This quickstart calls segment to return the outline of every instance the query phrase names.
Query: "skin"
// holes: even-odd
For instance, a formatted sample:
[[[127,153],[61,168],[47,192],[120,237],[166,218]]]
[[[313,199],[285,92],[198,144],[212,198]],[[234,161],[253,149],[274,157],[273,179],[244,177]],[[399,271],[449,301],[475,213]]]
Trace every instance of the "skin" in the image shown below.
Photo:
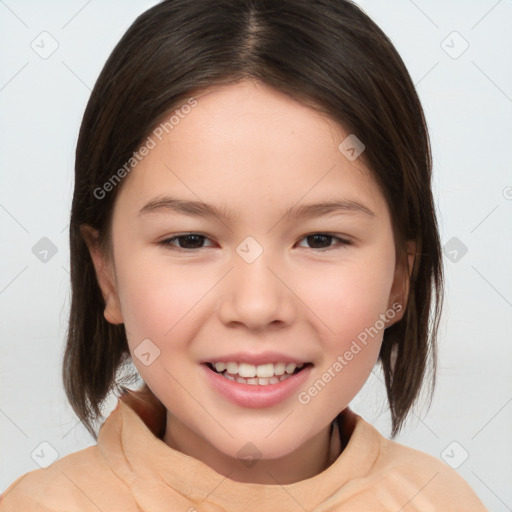
[[[297,482],[318,474],[331,464],[329,430],[332,419],[348,405],[367,379],[376,362],[381,345],[383,329],[306,405],[299,403],[296,394],[274,407],[251,409],[233,404],[209,386],[198,366],[202,359],[235,351],[257,352],[276,350],[315,364],[302,391],[307,390],[351,345],[357,335],[374,324],[395,303],[405,304],[408,291],[404,271],[397,263],[390,215],[385,199],[360,158],[350,162],[338,149],[338,145],[349,133],[323,115],[256,81],[243,81],[234,85],[215,87],[195,96],[199,102],[125,178],[114,206],[112,232],[113,260],[98,251],[96,230],[82,226],[106,303],[105,318],[113,324],[125,323],[132,359],[142,378],[167,409],[167,425],[164,441],[170,446],[205,463],[219,473],[237,481],[268,484]],[[200,218],[164,211],[141,217],[137,213],[148,200],[166,194],[227,207],[233,211],[233,219]],[[357,201],[373,211],[374,216],[352,211],[316,218],[296,220],[283,218],[282,213],[288,207],[342,198]],[[264,251],[253,263],[247,263],[235,250],[248,235],[254,238]],[[146,337],[160,349],[160,355],[147,367],[133,353]],[[249,441],[260,450],[262,459],[250,468],[237,459],[237,452]],[[203,234],[205,239],[174,241],[171,246],[160,246],[160,241],[191,232]],[[314,242],[307,235],[327,233],[334,237]],[[408,242],[409,265],[412,269],[415,246]],[[404,308],[385,327],[401,319]],[[336,236],[352,242],[343,246]]]

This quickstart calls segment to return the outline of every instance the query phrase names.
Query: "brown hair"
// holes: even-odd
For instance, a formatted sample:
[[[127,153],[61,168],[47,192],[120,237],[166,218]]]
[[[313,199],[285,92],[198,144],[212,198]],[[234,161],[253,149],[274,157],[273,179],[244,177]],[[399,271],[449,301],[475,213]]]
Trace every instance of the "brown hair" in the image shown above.
[[[361,157],[372,173],[386,199],[391,215],[398,260],[406,266],[405,240],[416,240],[417,252],[409,283],[409,296],[403,318],[385,330],[380,354],[395,437],[419,394],[430,357],[431,365],[431,402],[436,376],[436,340],[443,295],[443,279],[440,243],[431,188],[431,158],[429,138],[422,107],[406,67],[388,37],[358,6],[347,0],[218,0],[213,8],[210,0],[165,0],[140,15],[116,45],[99,76],[86,107],[76,148],[75,183],[70,222],[71,307],[63,365],[63,379],[66,395],[78,417],[97,440],[91,421],[99,417],[102,403],[119,383],[118,372],[131,363],[124,325],[112,325],[103,318],[105,304],[80,226],[86,223],[99,231],[100,247],[111,256],[110,223],[114,202],[122,182],[98,200],[97,191],[130,159],[160,119],[198,91],[214,85],[236,83],[245,78],[256,79],[324,113],[362,141],[366,148]]]

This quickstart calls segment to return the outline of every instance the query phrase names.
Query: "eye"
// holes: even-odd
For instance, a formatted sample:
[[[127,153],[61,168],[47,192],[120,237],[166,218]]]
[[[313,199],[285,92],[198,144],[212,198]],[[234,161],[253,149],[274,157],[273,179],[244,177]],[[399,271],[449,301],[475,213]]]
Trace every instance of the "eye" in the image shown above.
[[[210,239],[207,237],[199,233],[187,233],[189,234],[176,235],[167,239],[158,242],[158,245],[167,247],[175,250],[192,251],[203,248],[203,242]],[[315,233],[305,236],[300,240],[307,240],[309,244],[313,244],[313,248],[324,252],[352,244],[351,242],[336,236],[326,233]],[[336,240],[340,242],[336,245],[332,246],[330,242]],[[178,246],[174,245],[178,241]],[[317,247],[320,246],[325,245],[325,247]]]
[[[158,245],[174,248],[173,242],[180,241],[180,247],[175,249],[190,250],[195,250],[201,248],[202,242],[209,239],[207,237],[198,233],[188,233],[190,234],[177,235],[159,242]],[[181,242],[184,242],[185,247],[184,248]]]
[[[306,236],[301,240],[307,240],[311,245],[311,242],[314,248],[324,251],[334,250],[334,249],[343,247],[351,244],[351,242],[347,240],[341,238],[327,233],[314,233]],[[327,242],[335,240],[339,240],[339,244],[332,246]],[[321,246],[319,249],[318,245],[324,245],[327,244],[327,247],[322,248]]]

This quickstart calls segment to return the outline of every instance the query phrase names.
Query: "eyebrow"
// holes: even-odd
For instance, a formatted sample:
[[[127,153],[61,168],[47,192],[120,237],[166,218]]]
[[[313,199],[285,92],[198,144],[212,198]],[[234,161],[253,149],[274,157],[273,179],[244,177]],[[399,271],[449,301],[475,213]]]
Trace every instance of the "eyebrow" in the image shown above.
[[[150,200],[142,207],[138,213],[139,218],[156,213],[174,213],[198,217],[210,217],[214,216],[222,219],[229,220],[233,219],[234,215],[230,210],[223,206],[218,207],[214,205],[198,201],[186,200],[168,196],[160,196]],[[364,205],[356,201],[345,199],[339,199],[317,203],[294,206],[287,209],[281,216],[296,219],[309,218],[313,218],[330,215],[351,213],[352,214],[364,214],[372,217],[376,217],[375,213]]]

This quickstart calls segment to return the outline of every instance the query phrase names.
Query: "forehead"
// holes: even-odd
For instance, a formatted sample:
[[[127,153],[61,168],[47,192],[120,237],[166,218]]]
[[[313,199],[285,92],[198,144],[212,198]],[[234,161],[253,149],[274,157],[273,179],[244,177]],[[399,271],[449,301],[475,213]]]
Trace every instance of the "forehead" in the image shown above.
[[[236,84],[212,87],[194,95],[196,105],[182,108],[178,105],[172,112],[164,116],[149,135],[147,141],[152,147],[142,159],[134,166],[120,192],[118,201],[138,212],[149,200],[166,193],[191,200],[208,202],[233,211],[244,210],[253,217],[261,215],[264,208],[279,208],[299,202],[341,198],[364,202],[370,209],[378,210],[386,207],[370,173],[359,158],[351,162],[337,147],[348,135],[339,125],[322,114],[259,82],[244,81]]]

